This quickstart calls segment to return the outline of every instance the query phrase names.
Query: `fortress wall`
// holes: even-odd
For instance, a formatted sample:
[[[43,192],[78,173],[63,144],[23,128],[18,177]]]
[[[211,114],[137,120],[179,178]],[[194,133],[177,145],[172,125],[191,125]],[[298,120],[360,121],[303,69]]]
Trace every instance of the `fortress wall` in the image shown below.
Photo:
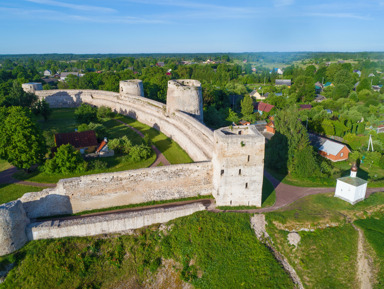
[[[107,106],[116,112],[122,114],[127,115],[162,132],[175,141],[187,152],[194,161],[204,161],[212,158],[213,144],[213,132],[194,118],[182,112],[177,111],[167,116],[166,111],[166,106],[159,102],[138,96],[121,96],[117,93],[104,91],[92,90],[46,90],[42,91],[36,91],[36,95],[45,100],[54,108],[67,107],[78,107],[82,102],[97,106]]]
[[[63,179],[59,181],[56,188],[43,190],[42,192],[28,193],[24,195],[19,199],[23,204],[26,213],[29,218],[34,218],[51,216],[56,215],[77,213],[83,211],[154,201],[168,200],[192,197],[212,194],[213,189],[212,180],[212,166],[211,162],[201,162],[197,163],[176,165],[100,174],[89,175],[67,179]]]
[[[164,223],[177,218],[190,215],[198,211],[206,210],[206,208],[203,204],[199,203],[192,204],[174,207],[149,209],[143,211],[119,213],[100,216],[91,216],[79,219],[75,219],[37,222],[38,223],[31,223],[26,229],[29,240],[33,240],[74,236],[90,236],[94,235],[124,232],[128,230],[135,229],[158,223]]]

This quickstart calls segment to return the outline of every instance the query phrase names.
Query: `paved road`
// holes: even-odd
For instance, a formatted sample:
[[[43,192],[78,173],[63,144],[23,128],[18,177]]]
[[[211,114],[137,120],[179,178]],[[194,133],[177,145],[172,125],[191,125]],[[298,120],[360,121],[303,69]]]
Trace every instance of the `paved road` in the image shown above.
[[[149,167],[155,167],[159,165],[161,163],[165,166],[170,165],[170,163],[161,152],[157,147],[152,144],[151,146],[154,151],[155,151],[156,155],[156,159],[155,162]],[[143,138],[144,138],[144,134],[140,131],[126,123],[120,120],[115,120],[118,122],[130,128],[131,129]]]

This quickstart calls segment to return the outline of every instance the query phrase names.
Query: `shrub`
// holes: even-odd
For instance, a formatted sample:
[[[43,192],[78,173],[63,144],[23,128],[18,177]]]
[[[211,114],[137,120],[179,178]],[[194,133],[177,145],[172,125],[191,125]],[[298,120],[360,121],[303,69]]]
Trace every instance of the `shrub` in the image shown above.
[[[146,145],[142,144],[140,145],[136,145],[131,147],[130,152],[129,154],[132,160],[136,162],[147,159],[150,157],[152,152],[150,147]]]
[[[90,162],[91,170],[103,170],[107,168],[108,166],[107,162],[103,161],[99,159],[95,159],[97,160],[94,160]]]
[[[83,104],[75,110],[75,117],[77,122],[79,123],[83,123],[88,124],[91,122],[96,122],[97,120],[97,108],[87,104]]]
[[[124,153],[128,154],[129,153],[132,146],[132,144],[130,140],[129,140],[127,136],[123,136],[123,137],[115,139],[110,140],[108,143],[108,147],[113,150],[117,153]]]
[[[63,145],[59,147],[55,155],[52,159],[47,160],[44,166],[44,171],[49,174],[61,173],[66,174],[77,172],[82,172],[86,171],[87,167],[87,162],[84,161],[79,151],[75,150],[72,145],[68,144],[67,145]]]
[[[102,106],[97,109],[97,117],[98,119],[107,118],[112,118],[114,114],[111,109],[111,108],[104,106]]]

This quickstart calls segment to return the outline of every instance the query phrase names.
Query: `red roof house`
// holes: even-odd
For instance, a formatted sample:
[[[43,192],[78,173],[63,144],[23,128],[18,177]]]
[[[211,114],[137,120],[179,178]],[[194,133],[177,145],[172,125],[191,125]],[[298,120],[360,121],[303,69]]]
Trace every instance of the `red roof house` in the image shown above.
[[[260,113],[261,115],[264,112],[268,113],[269,112],[274,108],[274,106],[270,104],[261,102],[256,102],[254,105],[254,109]]]
[[[91,131],[63,133],[56,134],[54,138],[55,142],[57,148],[61,146],[62,145],[71,144],[76,150],[80,150],[81,153],[90,152],[94,152],[98,144],[95,132],[96,131]]]

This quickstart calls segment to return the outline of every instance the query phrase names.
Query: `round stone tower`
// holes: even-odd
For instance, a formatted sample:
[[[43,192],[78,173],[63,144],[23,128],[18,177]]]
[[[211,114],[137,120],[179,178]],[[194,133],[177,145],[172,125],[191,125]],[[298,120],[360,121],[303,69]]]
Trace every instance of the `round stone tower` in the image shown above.
[[[26,227],[30,222],[25,212],[21,201],[17,200],[18,201],[14,201],[0,205],[0,256],[8,254],[13,252],[21,248],[28,240],[26,233]]]
[[[134,79],[130,80],[120,81],[120,95],[124,97],[135,96],[140,96],[144,97],[144,92],[142,80]]]
[[[178,110],[185,112],[189,114],[194,117],[201,122],[203,122],[203,106],[202,89],[201,84],[198,80],[182,79],[177,80],[172,80],[168,81],[167,100],[167,113],[170,114]]]

